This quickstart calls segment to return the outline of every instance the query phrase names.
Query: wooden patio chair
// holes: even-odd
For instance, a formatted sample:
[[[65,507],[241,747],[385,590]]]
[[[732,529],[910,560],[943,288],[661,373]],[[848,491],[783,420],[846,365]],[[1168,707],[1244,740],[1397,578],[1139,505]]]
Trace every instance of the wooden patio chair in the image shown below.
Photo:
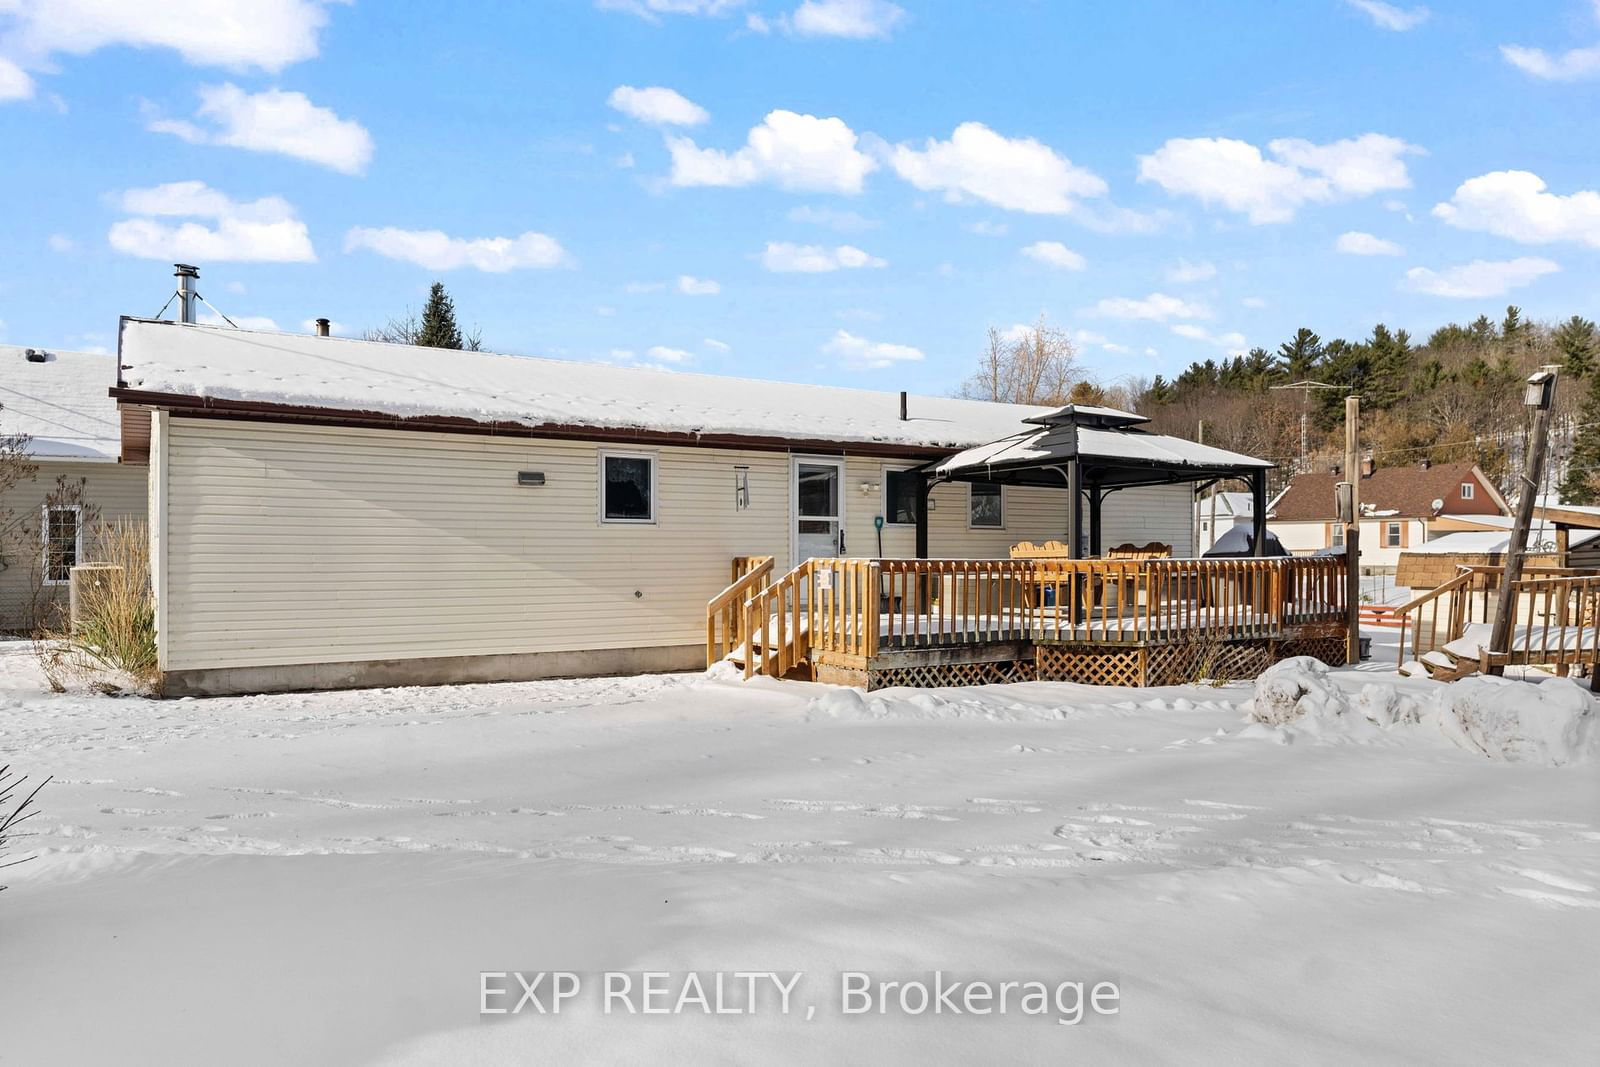
[[[1128,542],[1113,547],[1104,554],[1104,559],[1123,561],[1142,561],[1172,558],[1172,546],[1159,542],[1149,542],[1141,546]],[[1134,583],[1121,581],[1113,578],[1111,582],[1119,587],[1118,594],[1124,607],[1129,608],[1136,606],[1137,591]]]

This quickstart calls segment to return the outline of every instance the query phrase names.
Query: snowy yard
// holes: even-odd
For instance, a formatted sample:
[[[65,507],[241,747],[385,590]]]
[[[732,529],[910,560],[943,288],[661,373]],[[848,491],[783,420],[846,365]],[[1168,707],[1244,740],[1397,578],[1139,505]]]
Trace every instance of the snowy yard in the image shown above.
[[[1252,687],[1122,690],[1049,683],[871,695],[807,684],[674,676],[161,702],[44,693],[25,645],[0,643],[0,760],[27,774],[55,774],[23,846],[39,858],[4,872],[0,932],[7,988],[0,1000],[0,1058],[16,1063],[635,1062],[693,1057],[702,1062],[1227,1061],[1595,1062],[1600,1055],[1600,763],[1555,767],[1484,759],[1452,742],[1433,723],[1332,732],[1247,726],[1240,710]],[[804,971],[796,998],[817,1014],[602,1016],[598,996],[576,999],[561,1016],[479,1017],[479,971]],[[1116,981],[1120,1013],[1057,1026],[1057,1016],[840,1016],[836,975],[849,969],[889,979]],[[1332,676],[1351,694],[1378,677],[1426,703],[1440,684],[1377,674],[1369,667]]]

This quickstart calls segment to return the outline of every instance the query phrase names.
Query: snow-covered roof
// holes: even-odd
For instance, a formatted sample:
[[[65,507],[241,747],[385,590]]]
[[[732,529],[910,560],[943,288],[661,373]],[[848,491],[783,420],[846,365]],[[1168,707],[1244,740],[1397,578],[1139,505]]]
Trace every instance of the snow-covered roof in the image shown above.
[[[1091,426],[1055,423],[965,450],[938,463],[934,470],[940,475],[952,477],[970,476],[988,471],[1016,470],[1062,462],[1073,457],[1169,468],[1217,469],[1222,468],[1272,468],[1272,462],[1167,435],[1149,433],[1136,428],[1102,429]]]
[[[1218,516],[1225,516],[1246,518],[1253,517],[1253,499],[1249,493],[1228,491],[1215,493]],[[1212,497],[1208,495],[1197,500],[1195,506],[1202,515],[1209,514]]]
[[[1024,418],[1048,412],[1049,408],[920,395],[909,398],[907,421],[899,418],[899,393],[757,380],[592,363],[398,345],[349,339],[125,318],[119,351],[126,388],[152,393],[412,417],[447,417],[530,426],[563,426],[788,439],[959,448],[1015,433]]]
[[[119,414],[109,391],[116,383],[116,361],[111,355],[51,349],[34,349],[0,344],[0,435],[27,434],[30,439],[26,449],[37,460],[115,461],[119,451]],[[29,350],[44,358],[40,361],[27,359]]]
[[[1484,530],[1452,532],[1407,548],[1405,552],[1427,554],[1500,554],[1506,551],[1511,539],[1509,531]],[[1528,549],[1553,551],[1555,544],[1555,529],[1548,526],[1541,528],[1536,524],[1528,536]],[[1569,535],[1569,548],[1588,542],[1600,536],[1600,530],[1588,531],[1573,530]]]

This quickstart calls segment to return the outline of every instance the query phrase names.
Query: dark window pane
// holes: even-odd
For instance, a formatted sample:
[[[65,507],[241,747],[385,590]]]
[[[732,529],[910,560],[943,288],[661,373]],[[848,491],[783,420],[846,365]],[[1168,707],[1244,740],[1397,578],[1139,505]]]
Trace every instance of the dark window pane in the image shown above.
[[[797,496],[798,514],[802,516],[833,517],[838,516],[839,469],[833,465],[799,463],[797,471],[798,479]]]
[[[70,580],[70,569],[77,564],[78,513],[69,508],[51,508],[47,517],[47,535],[45,568],[47,581],[64,582]]]
[[[898,471],[890,470],[885,474],[887,522],[893,524],[914,525],[916,521],[917,487],[917,479],[910,471]]]
[[[651,494],[651,460],[644,458],[608,456],[604,458],[605,480],[604,514],[606,519],[647,521],[653,518]]]
[[[970,524],[975,527],[989,527],[998,528],[1003,526],[1002,495],[1001,486],[996,483],[972,483],[970,487],[971,515]]]

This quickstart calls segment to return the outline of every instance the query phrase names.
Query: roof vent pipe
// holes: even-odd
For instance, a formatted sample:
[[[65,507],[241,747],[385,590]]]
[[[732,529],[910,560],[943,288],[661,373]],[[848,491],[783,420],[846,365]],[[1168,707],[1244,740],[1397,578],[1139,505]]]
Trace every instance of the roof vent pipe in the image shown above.
[[[193,325],[196,321],[195,307],[197,299],[195,284],[199,274],[199,269],[191,264],[175,263],[175,275],[179,280],[178,294],[180,302],[180,322]]]
[[[44,363],[48,361],[48,357],[45,352],[31,348],[26,348],[24,355],[25,360],[32,363]]]
[[[899,417],[900,421],[908,421],[908,393],[902,390],[899,394]]]
[[[320,317],[315,320],[315,331],[317,336],[322,337],[327,337],[330,335],[331,323],[329,319],[324,317]]]

